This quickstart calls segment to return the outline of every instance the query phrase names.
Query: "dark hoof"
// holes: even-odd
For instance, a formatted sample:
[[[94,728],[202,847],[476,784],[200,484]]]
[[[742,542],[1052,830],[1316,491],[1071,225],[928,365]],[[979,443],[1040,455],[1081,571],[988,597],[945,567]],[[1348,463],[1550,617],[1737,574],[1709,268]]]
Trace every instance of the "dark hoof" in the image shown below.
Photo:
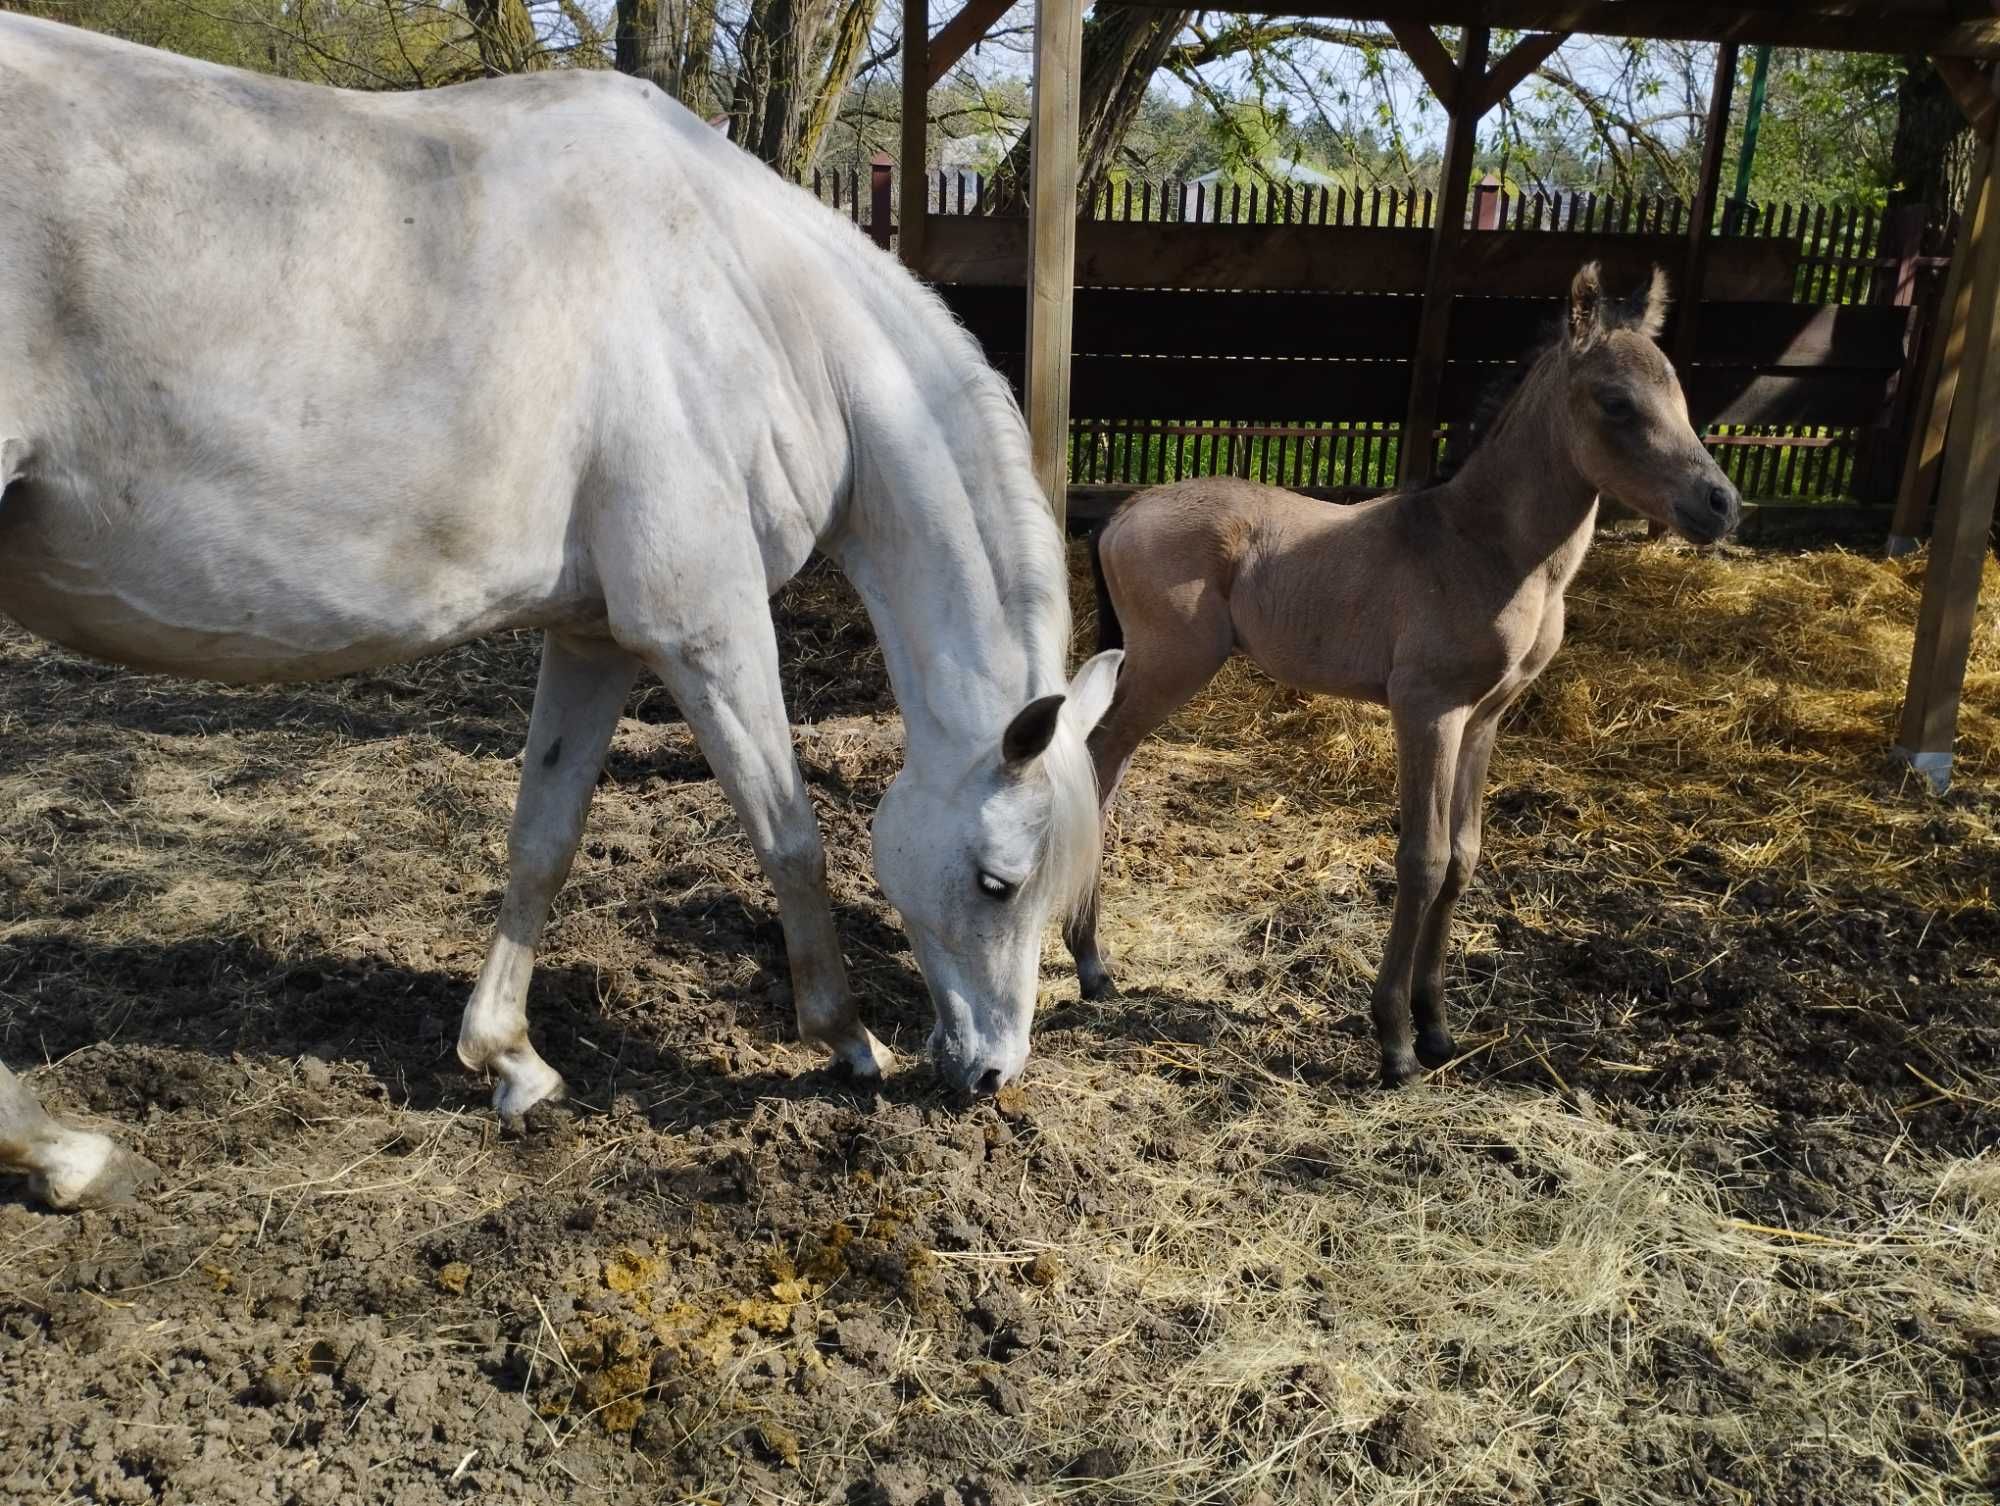
[[[1401,1056],[1384,1056],[1381,1072],[1381,1084],[1386,1089],[1398,1089],[1409,1085],[1421,1076],[1421,1069],[1414,1055],[1405,1054]]]
[[[1436,1069],[1449,1064],[1458,1055],[1458,1048],[1454,1039],[1444,1030],[1425,1032],[1418,1035],[1415,1045],[1416,1056],[1425,1068]]]
[[[1079,975],[1081,997],[1086,1001],[1099,1002],[1119,997],[1117,987],[1108,972],[1101,969],[1093,973]]]

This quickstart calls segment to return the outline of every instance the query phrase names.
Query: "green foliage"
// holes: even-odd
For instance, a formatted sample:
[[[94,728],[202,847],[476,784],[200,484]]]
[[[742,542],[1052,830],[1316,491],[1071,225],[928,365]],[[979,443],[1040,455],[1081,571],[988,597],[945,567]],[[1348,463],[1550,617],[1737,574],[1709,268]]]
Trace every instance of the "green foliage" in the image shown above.
[[[1851,208],[1881,208],[1895,179],[1890,154],[1896,126],[1897,90],[1906,69],[1903,59],[1878,55],[1820,53],[1781,49],[1772,55],[1766,104],[1752,173],[1752,201],[1807,201]],[[1741,148],[1751,58],[1748,52],[1742,57],[1728,160],[1733,165]]]
[[[462,7],[425,0],[319,0],[305,6],[286,0],[29,0],[23,4],[0,0],[8,8],[42,15],[203,60],[296,79],[367,89],[425,87],[475,75],[480,71],[478,51]]]

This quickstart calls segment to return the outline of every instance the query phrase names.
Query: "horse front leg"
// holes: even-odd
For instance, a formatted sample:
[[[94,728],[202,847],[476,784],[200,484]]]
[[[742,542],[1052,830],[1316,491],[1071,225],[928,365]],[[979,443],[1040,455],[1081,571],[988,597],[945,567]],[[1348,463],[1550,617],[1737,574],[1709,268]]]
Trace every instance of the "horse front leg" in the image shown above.
[[[1398,748],[1398,786],[1402,825],[1397,853],[1397,882],[1392,918],[1372,996],[1372,1013],[1382,1054],[1382,1082],[1390,1088],[1406,1084],[1420,1073],[1413,1040],[1411,1001],[1414,962],[1422,926],[1444,888],[1449,862],[1448,828],[1457,759],[1466,716],[1464,708],[1445,709],[1392,696],[1392,712]]]
[[[777,899],[790,971],[798,1029],[803,1040],[828,1049],[840,1065],[860,1078],[878,1078],[891,1066],[891,1053],[862,1025],[851,998],[826,883],[826,864],[819,828],[795,753],[780,680],[776,635],[761,578],[737,585],[710,577],[699,606],[691,611],[682,594],[671,624],[621,620],[617,629],[666,683],[743,826]]]
[[[605,755],[640,664],[634,657],[609,643],[565,637],[547,633],[509,842],[509,879],[488,955],[462,1019],[457,1055],[468,1068],[495,1075],[494,1107],[503,1125],[519,1130],[530,1107],[562,1096],[563,1078],[541,1058],[529,1040],[526,1001],[535,954],[555,897],[570,870]]]
[[[1448,939],[1455,904],[1466,889],[1480,854],[1484,791],[1489,764],[1502,712],[1496,709],[1467,728],[1460,743],[1451,804],[1449,854],[1443,883],[1421,926],[1413,966],[1412,1008],[1416,1030],[1415,1051],[1420,1062],[1429,1069],[1443,1066],[1455,1057],[1458,1049],[1445,1020],[1445,976]]]
[[[0,1062],[0,1168],[27,1174],[32,1192],[57,1211],[104,1207],[129,1201],[137,1190],[158,1175],[152,1164],[103,1135],[66,1126],[47,1113],[31,1090]]]

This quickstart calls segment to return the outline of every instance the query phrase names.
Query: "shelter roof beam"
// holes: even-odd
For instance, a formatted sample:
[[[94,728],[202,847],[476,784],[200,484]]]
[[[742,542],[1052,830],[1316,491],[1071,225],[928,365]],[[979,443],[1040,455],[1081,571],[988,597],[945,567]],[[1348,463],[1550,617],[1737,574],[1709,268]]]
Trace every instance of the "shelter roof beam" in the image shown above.
[[[1550,57],[1572,33],[1564,30],[1532,34],[1519,40],[1511,49],[1488,69],[1478,86],[1478,104],[1482,114],[1500,105],[1511,92]]]
[[[1013,0],[969,0],[929,41],[926,75],[928,84],[934,87],[974,47],[984,38],[1011,7]]]
[[[1429,25],[1423,22],[1390,18],[1387,23],[1396,40],[1441,103],[1450,111],[1457,107],[1461,85],[1461,70]]]
[[[1762,3],[1721,4],[1705,0],[1288,0],[1282,10],[1287,15],[1423,25],[1470,25],[1544,32],[1563,31],[1628,38],[1768,44],[1839,51],[1916,52],[2000,59],[2000,16],[1981,0],[1767,0]],[[1183,0],[1124,0],[1132,4],[1178,9]]]

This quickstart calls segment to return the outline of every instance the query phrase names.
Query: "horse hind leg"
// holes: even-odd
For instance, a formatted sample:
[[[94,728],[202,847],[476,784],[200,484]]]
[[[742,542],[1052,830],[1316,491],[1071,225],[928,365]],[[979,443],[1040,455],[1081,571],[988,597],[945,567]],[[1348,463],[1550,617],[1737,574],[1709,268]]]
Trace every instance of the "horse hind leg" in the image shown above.
[[[27,1173],[32,1193],[58,1211],[98,1208],[127,1202],[158,1173],[151,1163],[103,1135],[66,1126],[48,1114],[33,1093],[4,1064],[0,1062],[0,1168]]]
[[[623,706],[640,667],[637,660],[610,644],[547,634],[509,843],[509,877],[494,937],[462,1021],[457,1054],[468,1068],[495,1076],[494,1107],[503,1125],[518,1130],[534,1105],[562,1097],[563,1078],[541,1058],[529,1040],[526,1001],[535,954],[555,896],[568,875],[581,836],[589,802]]]

